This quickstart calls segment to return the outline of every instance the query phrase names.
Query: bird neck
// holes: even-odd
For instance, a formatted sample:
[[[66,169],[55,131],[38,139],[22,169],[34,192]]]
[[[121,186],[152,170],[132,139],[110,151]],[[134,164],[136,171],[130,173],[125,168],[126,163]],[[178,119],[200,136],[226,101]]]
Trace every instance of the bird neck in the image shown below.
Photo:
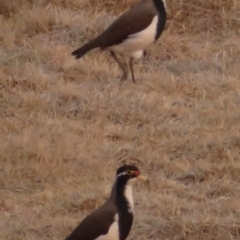
[[[133,211],[134,204],[133,200],[133,196],[132,185],[128,184],[124,183],[126,182],[119,181],[119,179],[117,179],[114,184],[112,189],[111,196],[110,198],[115,202],[119,209],[120,209],[124,212],[132,213]]]
[[[166,18],[166,9],[165,0],[152,0],[155,7],[159,13],[159,16],[160,14],[162,20],[165,20]],[[165,22],[164,23],[165,25]]]
[[[164,29],[166,22],[166,13],[165,4],[165,0],[152,0],[155,7],[158,13],[158,20],[157,29],[155,37],[155,42],[159,38],[161,34]]]

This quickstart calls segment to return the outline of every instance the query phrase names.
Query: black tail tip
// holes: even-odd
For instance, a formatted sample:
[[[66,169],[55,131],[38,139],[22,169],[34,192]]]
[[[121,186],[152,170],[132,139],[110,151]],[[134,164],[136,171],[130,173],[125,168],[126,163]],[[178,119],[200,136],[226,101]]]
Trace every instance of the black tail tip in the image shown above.
[[[75,49],[72,53],[71,51],[71,55],[75,56],[76,54],[77,56],[77,51]]]
[[[76,58],[74,59],[77,59],[81,57],[82,55],[83,54],[79,54],[74,51],[70,54]]]

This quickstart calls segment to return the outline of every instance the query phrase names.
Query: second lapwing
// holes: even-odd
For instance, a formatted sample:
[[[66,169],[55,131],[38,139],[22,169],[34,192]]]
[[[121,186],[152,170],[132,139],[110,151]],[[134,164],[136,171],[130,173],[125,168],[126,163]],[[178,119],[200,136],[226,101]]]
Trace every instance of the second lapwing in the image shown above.
[[[129,66],[131,73],[133,82],[135,83],[135,77],[133,67],[133,59],[140,59],[143,55],[146,48],[151,44],[157,41],[161,35],[164,29],[167,15],[165,10],[166,5],[165,0],[141,0],[117,18],[107,29],[94,39],[72,52],[72,55],[76,57],[76,59],[80,58],[88,52],[94,49],[98,49],[103,50],[108,49],[113,59],[117,62],[123,73],[121,78],[121,82],[127,79],[128,73],[127,67],[121,62],[120,62],[115,53],[125,54],[129,56]]]
[[[116,178],[113,184],[110,196],[109,197],[104,204],[84,218],[74,230],[70,234],[65,240],[125,240],[129,234],[132,226],[133,220],[133,213],[134,205],[132,188],[134,183],[138,180],[143,180],[149,183],[149,180],[145,176],[141,175],[139,170],[136,166],[130,165],[123,165],[117,169],[116,174]]]

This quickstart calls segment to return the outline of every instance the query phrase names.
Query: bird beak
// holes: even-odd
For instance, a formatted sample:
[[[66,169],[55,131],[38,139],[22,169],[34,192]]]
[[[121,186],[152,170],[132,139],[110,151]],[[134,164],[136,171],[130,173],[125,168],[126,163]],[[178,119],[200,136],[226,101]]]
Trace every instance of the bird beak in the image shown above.
[[[149,184],[150,184],[150,182],[148,178],[142,175],[140,175],[136,178],[143,181],[144,181]]]

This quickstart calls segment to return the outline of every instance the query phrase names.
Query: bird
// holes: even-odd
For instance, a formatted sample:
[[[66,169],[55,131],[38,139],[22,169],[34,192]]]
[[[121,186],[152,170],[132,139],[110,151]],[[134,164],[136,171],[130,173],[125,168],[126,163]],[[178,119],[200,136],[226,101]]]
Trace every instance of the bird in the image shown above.
[[[148,178],[142,175],[137,167],[133,165],[122,165],[117,169],[116,174],[115,180],[112,186],[111,192],[109,198],[97,209],[93,211],[81,221],[78,225],[64,240],[125,240],[129,234],[132,226],[134,215],[134,210],[133,191],[132,191],[134,183],[138,180],[142,180],[149,184],[151,183]]]
[[[129,66],[133,83],[136,83],[134,71],[133,67],[134,59],[139,59],[146,54],[145,49],[151,44],[156,42],[160,37],[165,27],[167,17],[166,8],[166,0],[140,0],[118,17],[108,28],[95,38],[85,44],[71,53],[77,60],[88,52],[94,49],[106,50],[110,50],[110,55],[117,63],[123,73],[120,80],[122,82],[126,80],[128,76],[128,71],[124,64],[120,62],[116,54],[116,53],[129,55]]]

